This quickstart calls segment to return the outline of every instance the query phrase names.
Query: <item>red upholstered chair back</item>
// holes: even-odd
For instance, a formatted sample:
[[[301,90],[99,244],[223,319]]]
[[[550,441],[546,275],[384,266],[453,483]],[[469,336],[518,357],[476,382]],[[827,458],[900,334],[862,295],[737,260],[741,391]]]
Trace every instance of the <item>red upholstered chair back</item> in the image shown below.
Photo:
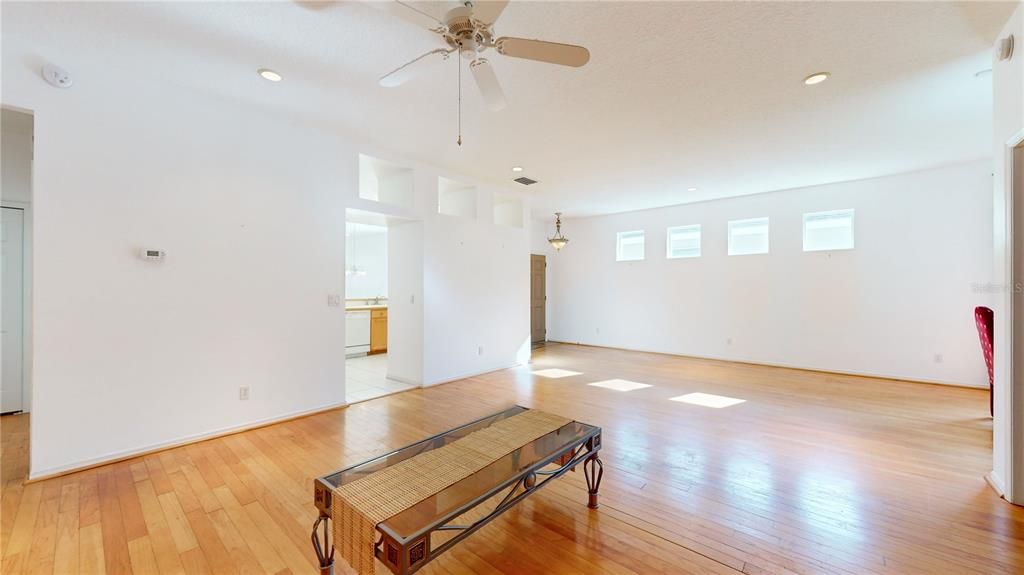
[[[994,415],[993,404],[994,370],[993,350],[994,342],[994,314],[992,309],[983,306],[975,307],[974,314],[977,328],[985,361],[988,371],[988,375],[990,386],[990,415]]]

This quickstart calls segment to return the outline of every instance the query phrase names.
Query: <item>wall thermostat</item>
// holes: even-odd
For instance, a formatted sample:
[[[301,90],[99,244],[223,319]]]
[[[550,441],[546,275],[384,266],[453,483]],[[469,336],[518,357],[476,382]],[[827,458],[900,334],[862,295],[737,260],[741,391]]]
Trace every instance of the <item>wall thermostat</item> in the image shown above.
[[[160,261],[164,260],[165,256],[165,252],[161,250],[149,249],[142,249],[140,252],[140,257],[145,260],[152,261]]]

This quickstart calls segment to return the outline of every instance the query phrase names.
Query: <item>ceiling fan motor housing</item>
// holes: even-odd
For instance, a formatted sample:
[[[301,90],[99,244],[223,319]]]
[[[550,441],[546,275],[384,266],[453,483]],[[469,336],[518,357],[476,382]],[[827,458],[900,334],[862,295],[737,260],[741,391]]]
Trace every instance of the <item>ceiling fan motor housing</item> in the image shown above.
[[[492,44],[492,34],[488,26],[473,20],[471,7],[459,6],[449,11],[444,18],[447,30],[444,34],[445,41],[454,49],[459,49],[466,58],[472,59],[475,53],[482,52]]]

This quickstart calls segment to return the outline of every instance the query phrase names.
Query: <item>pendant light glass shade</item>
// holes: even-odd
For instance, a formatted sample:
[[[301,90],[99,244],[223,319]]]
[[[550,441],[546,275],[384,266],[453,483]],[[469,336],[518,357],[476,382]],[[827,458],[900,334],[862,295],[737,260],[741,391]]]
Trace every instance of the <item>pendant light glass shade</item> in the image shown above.
[[[547,239],[549,242],[558,252],[570,241],[564,237],[561,232],[561,222],[560,220],[561,212],[556,212],[556,234],[552,237]]]
[[[549,242],[556,250],[560,250],[568,243],[568,239],[562,238],[549,238]]]

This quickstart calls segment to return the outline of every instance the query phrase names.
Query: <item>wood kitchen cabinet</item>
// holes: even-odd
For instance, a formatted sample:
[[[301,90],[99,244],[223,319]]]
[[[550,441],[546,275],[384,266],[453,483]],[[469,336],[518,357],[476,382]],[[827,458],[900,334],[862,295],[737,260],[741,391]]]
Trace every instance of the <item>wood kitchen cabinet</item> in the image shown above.
[[[369,354],[385,353],[387,350],[387,331],[388,319],[387,308],[383,309],[375,309],[371,311],[370,330],[370,347]]]

